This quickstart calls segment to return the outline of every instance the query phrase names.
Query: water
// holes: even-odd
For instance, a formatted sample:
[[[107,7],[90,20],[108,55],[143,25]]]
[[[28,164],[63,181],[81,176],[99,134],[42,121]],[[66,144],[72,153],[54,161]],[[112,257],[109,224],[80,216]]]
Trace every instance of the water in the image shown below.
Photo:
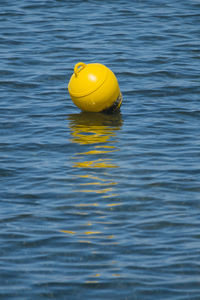
[[[199,0],[183,1],[128,1],[123,0],[115,1],[75,1],[2,0],[0,4],[0,149],[0,299],[148,299],[174,299],[178,300],[199,299],[200,295],[200,162],[200,137],[199,133],[200,117],[199,99],[200,41],[200,4]],[[82,113],[73,105],[66,88],[75,64],[80,61],[103,63],[113,70],[117,76],[124,99],[120,113],[112,116]]]

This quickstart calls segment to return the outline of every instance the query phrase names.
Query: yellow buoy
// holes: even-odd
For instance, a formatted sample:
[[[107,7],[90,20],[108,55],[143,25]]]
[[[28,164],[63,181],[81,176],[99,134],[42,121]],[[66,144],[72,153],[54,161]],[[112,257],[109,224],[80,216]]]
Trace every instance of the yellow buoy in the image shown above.
[[[113,72],[108,68],[102,64],[96,63],[86,64],[82,62],[78,62],[75,66],[73,75],[72,75],[68,85],[68,90],[72,100],[76,106],[80,108],[82,111],[93,112],[100,112],[104,111],[109,112],[113,112],[119,110],[122,102],[122,96],[119,87],[117,79]]]

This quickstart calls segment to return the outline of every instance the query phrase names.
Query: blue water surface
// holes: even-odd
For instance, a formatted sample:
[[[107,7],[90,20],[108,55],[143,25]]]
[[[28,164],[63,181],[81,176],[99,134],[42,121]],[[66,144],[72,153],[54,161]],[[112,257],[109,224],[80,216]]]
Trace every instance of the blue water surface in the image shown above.
[[[0,7],[0,277],[0,299],[59,299],[172,300],[200,300],[200,106],[200,0],[181,1],[135,0],[40,1],[36,0],[1,0]],[[82,113],[72,102],[66,88],[75,64],[80,61],[87,63],[99,62],[106,65],[116,74],[124,98],[120,113],[112,115]]]

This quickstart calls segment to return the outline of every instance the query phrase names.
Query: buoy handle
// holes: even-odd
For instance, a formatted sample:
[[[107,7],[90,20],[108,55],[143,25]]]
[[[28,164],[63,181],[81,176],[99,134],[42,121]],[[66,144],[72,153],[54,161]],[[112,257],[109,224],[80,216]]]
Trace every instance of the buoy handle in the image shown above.
[[[74,72],[76,77],[77,77],[79,72],[84,68],[86,67],[86,64],[82,62],[80,62],[76,64],[74,68]]]

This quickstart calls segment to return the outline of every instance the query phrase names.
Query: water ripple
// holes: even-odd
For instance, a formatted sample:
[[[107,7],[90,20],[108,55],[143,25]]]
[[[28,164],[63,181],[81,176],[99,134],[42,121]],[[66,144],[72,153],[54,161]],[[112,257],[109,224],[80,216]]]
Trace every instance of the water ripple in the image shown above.
[[[1,44],[0,81],[0,183],[1,269],[0,298],[5,299],[175,299],[183,300],[199,299],[199,210],[200,152],[199,119],[200,115],[199,102],[199,0],[175,2],[170,0],[165,3],[155,0],[148,3],[144,1],[82,1],[76,0],[68,1],[12,1],[2,0],[0,6],[0,40]],[[112,115],[80,113],[70,99],[66,88],[74,66],[78,61],[103,63],[112,69],[117,76],[124,99],[120,114]]]

